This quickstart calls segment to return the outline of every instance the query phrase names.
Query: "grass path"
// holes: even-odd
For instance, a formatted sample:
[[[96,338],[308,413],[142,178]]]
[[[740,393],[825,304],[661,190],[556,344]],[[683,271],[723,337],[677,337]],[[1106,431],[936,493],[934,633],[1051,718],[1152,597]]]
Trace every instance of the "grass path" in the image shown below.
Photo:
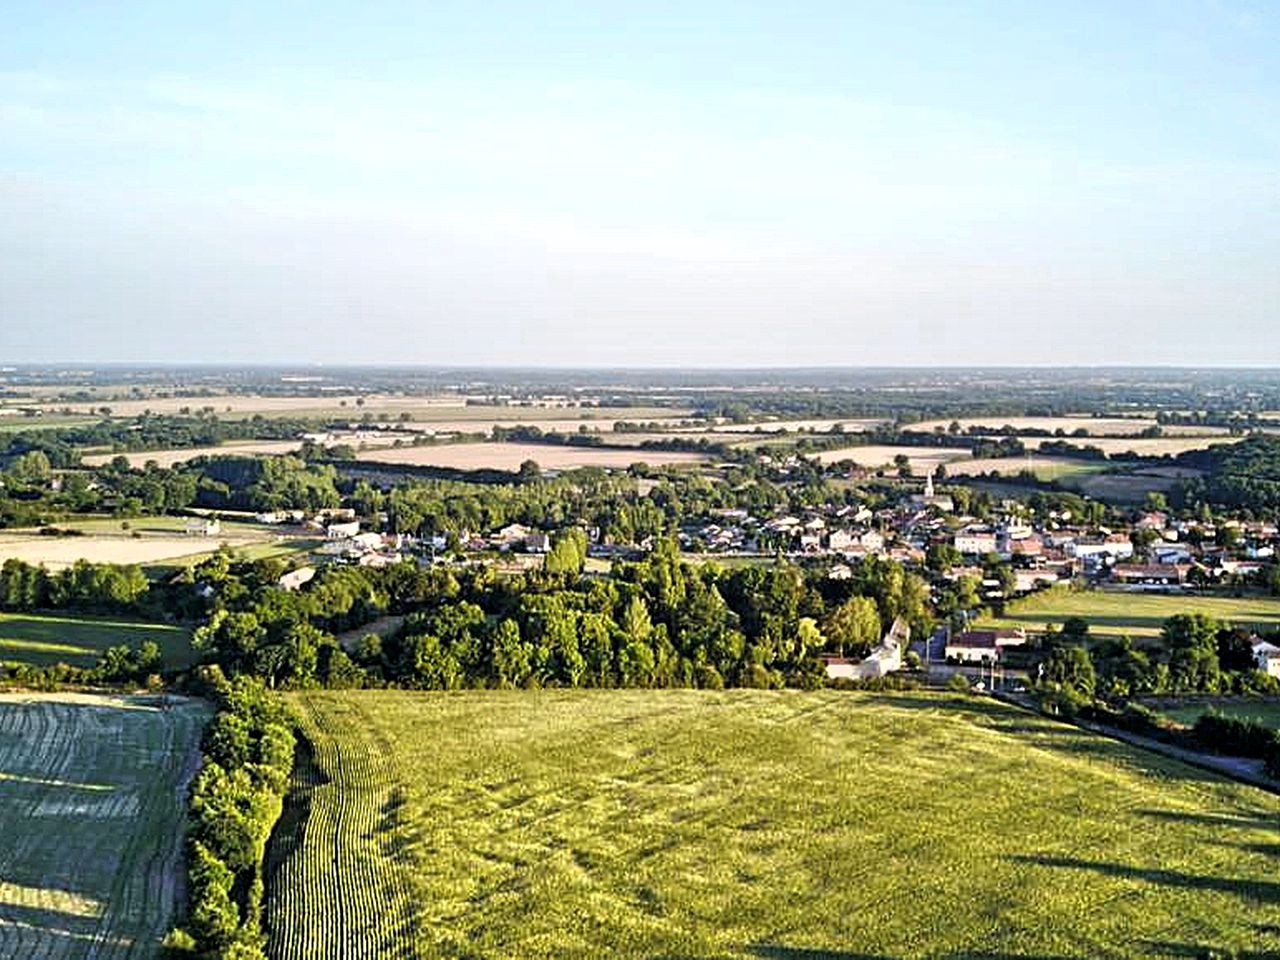
[[[307,956],[634,957],[808,957],[821,955],[871,957],[1037,956],[1130,957],[1215,949],[1280,951],[1280,879],[1277,875],[1280,800],[1196,769],[989,701],[934,696],[783,692],[589,691],[426,693],[381,691],[300,695],[322,782],[312,788],[310,821],[268,898],[291,904],[272,944],[309,944]],[[349,910],[348,929],[368,928],[370,902],[385,906],[377,947],[357,951],[325,933],[333,910]],[[400,908],[407,883],[417,908],[409,923]],[[278,958],[304,955],[282,947]]]

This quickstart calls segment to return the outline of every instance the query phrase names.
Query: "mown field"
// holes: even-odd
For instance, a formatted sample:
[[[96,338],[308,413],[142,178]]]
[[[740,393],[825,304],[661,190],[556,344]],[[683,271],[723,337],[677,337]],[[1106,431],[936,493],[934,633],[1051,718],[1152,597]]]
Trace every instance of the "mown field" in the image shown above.
[[[44,666],[60,662],[83,667],[93,666],[100,654],[110,647],[123,644],[135,648],[147,641],[153,641],[160,646],[166,666],[186,666],[194,660],[190,631],[186,627],[79,615],[48,615],[0,613],[0,661],[21,662]]]
[[[0,956],[24,960],[147,960],[160,955],[160,942],[173,922],[181,888],[186,781],[194,771],[206,709],[196,701],[175,698],[167,711],[148,699],[81,695],[35,696],[0,694]]]
[[[1192,725],[1201,715],[1212,710],[1222,715],[1259,722],[1280,731],[1280,700],[1230,699],[1205,699],[1174,703],[1152,704],[1153,708],[1166,716],[1185,724]]]
[[[1276,797],[991,701],[920,694],[887,695],[795,692],[583,691],[429,693],[379,692],[301,694],[294,699],[316,753],[302,769],[268,883],[269,951],[280,960],[302,957],[1065,957],[1198,956],[1211,949],[1258,957],[1280,951],[1280,887],[1275,868],[1280,802]]]
[[[1007,607],[1004,616],[984,618],[976,623],[977,628],[1006,627],[1022,627],[1030,631],[1043,631],[1050,624],[1060,627],[1068,617],[1081,617],[1089,622],[1091,635],[1110,636],[1130,635],[1134,639],[1157,636],[1165,619],[1178,614],[1200,612],[1241,626],[1265,632],[1280,629],[1280,599],[1260,596],[1240,597],[1151,594],[1094,590],[1076,591],[1059,588],[1045,591],[1014,602]]]

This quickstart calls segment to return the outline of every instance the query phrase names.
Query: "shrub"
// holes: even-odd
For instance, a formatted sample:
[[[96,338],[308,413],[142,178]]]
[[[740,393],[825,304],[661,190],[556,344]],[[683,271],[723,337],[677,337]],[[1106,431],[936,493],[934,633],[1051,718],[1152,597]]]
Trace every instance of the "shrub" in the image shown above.
[[[1211,711],[1199,717],[1193,729],[1194,738],[1204,747],[1222,753],[1248,757],[1267,758],[1280,746],[1280,738],[1275,731],[1256,721],[1220,715]]]

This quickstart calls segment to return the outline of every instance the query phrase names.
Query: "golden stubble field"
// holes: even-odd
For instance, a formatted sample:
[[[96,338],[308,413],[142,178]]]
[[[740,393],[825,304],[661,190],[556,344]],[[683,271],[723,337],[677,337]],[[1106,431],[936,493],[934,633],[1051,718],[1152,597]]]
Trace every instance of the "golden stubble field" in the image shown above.
[[[460,443],[429,446],[392,448],[360,452],[359,460],[400,465],[431,466],[463,470],[489,469],[516,470],[524,461],[533,460],[543,468],[559,470],[583,467],[599,467],[621,470],[637,462],[651,465],[692,464],[708,461],[705,455],[687,452],[625,449],[605,447],[583,447],[517,443]]]

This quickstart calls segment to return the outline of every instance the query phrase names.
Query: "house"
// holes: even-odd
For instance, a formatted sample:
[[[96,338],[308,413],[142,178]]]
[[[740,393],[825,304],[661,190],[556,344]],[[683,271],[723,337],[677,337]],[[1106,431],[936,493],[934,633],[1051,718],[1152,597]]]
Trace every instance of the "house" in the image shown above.
[[[1108,534],[1103,536],[1080,538],[1067,547],[1068,554],[1082,560],[1091,560],[1095,562],[1101,562],[1105,560],[1118,561],[1132,558],[1134,553],[1133,542],[1124,534]]]
[[[294,591],[313,579],[316,574],[316,569],[311,566],[304,566],[283,575],[277,580],[277,586],[286,591]]]
[[[1026,641],[1026,633],[1022,628],[966,631],[948,638],[944,652],[946,659],[967,663],[997,662],[1001,657],[1001,652],[1005,647],[1025,645]]]
[[[957,532],[954,539],[955,550],[964,555],[983,555],[996,552],[997,548],[997,537],[994,531],[982,528],[967,528]]]
[[[343,540],[352,538],[359,534],[360,527],[359,522],[355,520],[341,522],[333,522],[328,524],[325,529],[327,539],[332,540]]]
[[[207,537],[219,535],[221,529],[220,522],[217,518],[193,518],[186,521],[184,529],[186,535]]]
[[[528,527],[519,523],[512,523],[500,529],[492,538],[493,544],[503,550],[508,550],[514,546],[523,544],[533,531]]]
[[[836,529],[832,531],[828,537],[828,549],[832,552],[836,552],[840,553],[852,550],[857,542],[854,534],[849,531]]]
[[[1265,640],[1257,639],[1252,644],[1253,657],[1258,669],[1272,677],[1280,678],[1280,647]]]
[[[528,534],[525,540],[525,547],[529,552],[544,554],[549,552],[551,544],[549,534],[539,531],[535,531]]]
[[[354,547],[367,552],[379,551],[384,546],[383,535],[372,532],[367,532],[365,533],[358,533],[354,536],[350,538]]]

